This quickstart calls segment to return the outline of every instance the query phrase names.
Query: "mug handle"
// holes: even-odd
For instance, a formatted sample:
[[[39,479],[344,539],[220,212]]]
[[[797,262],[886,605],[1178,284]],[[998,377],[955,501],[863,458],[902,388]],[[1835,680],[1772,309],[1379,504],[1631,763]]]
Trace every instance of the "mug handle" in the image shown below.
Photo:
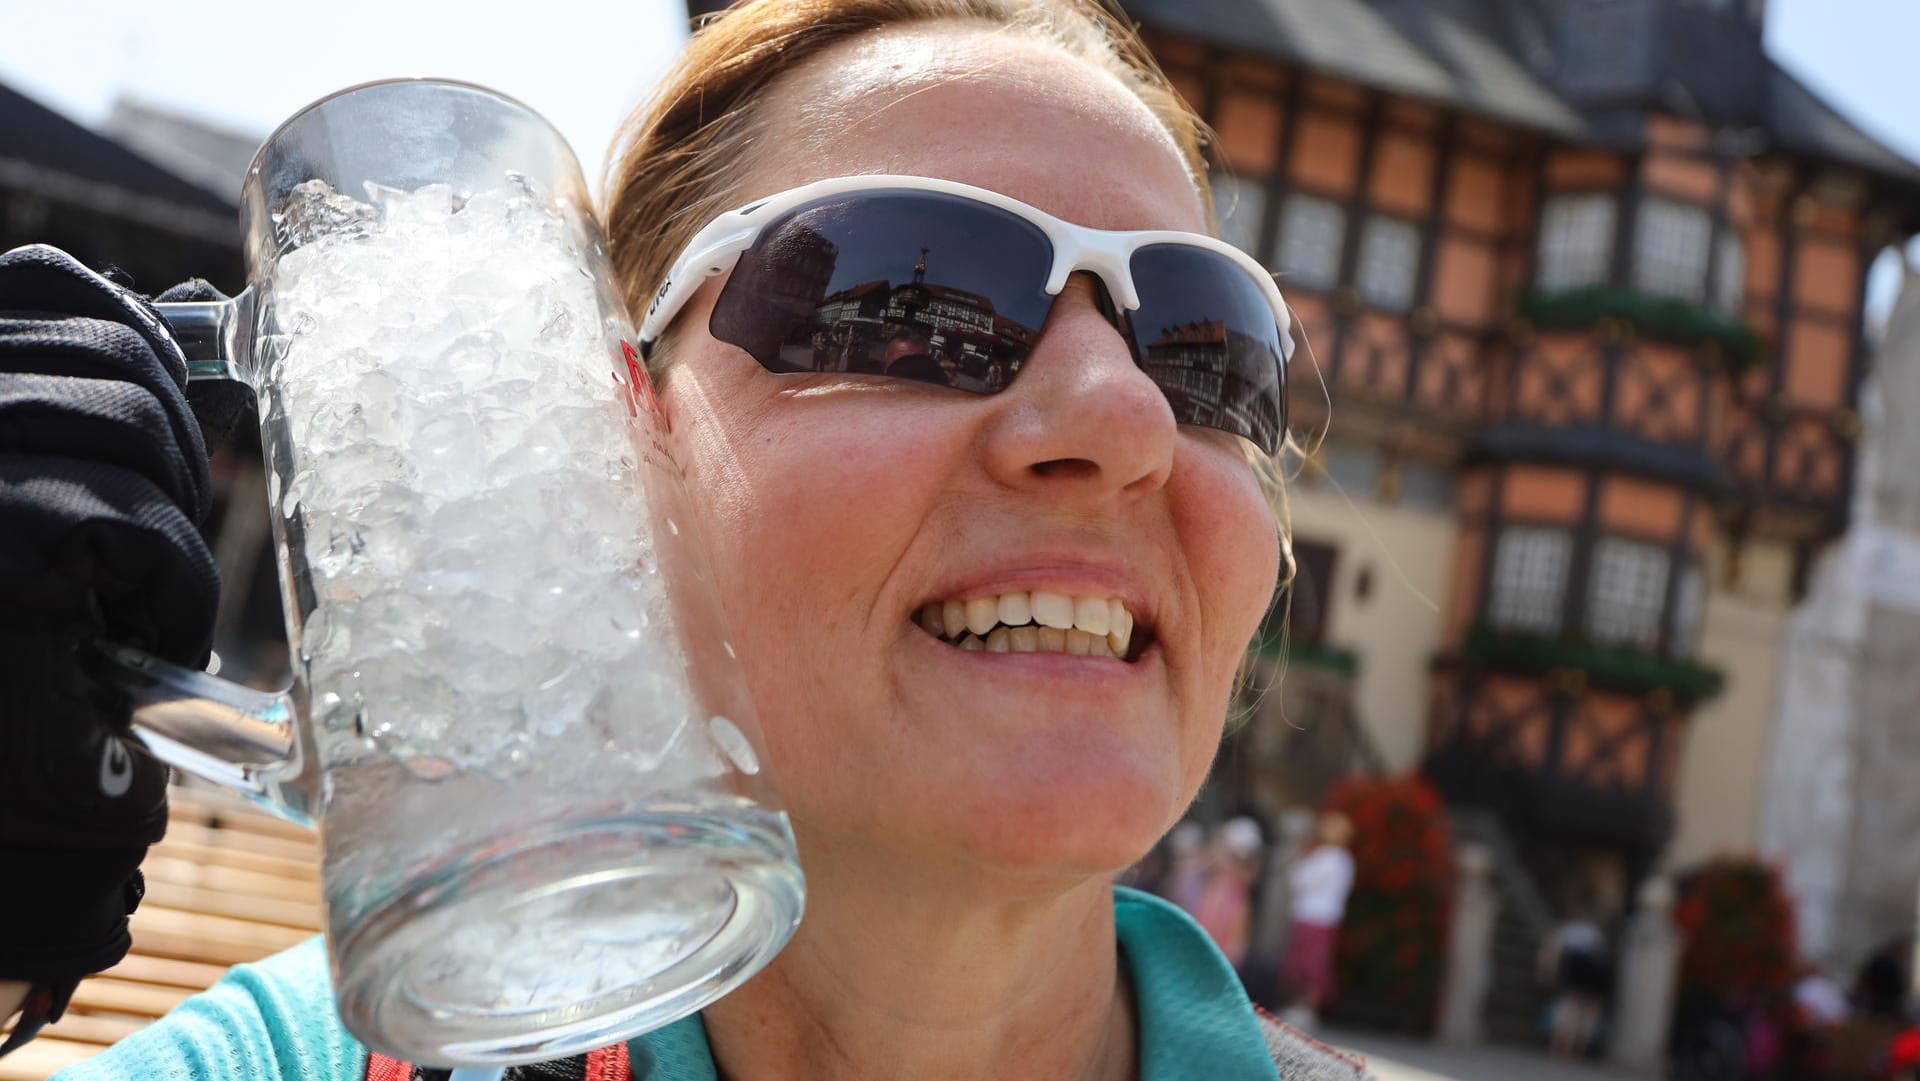
[[[265,694],[121,645],[103,642],[96,645],[105,679],[127,695],[132,705],[131,731],[155,756],[170,765],[234,790],[276,815],[303,825],[312,825],[315,793],[304,769],[296,725],[297,709],[291,690]],[[187,357],[190,382],[228,382],[248,387],[242,365],[251,348],[254,297],[250,288],[231,300],[156,304]]]

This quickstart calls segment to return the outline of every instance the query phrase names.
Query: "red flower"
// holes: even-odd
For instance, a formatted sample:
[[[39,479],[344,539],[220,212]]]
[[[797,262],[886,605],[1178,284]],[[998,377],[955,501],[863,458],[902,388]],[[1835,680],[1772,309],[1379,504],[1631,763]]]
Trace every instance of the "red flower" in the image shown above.
[[[1673,917],[1688,941],[1681,962],[1681,983],[1684,993],[1721,997],[1737,992],[1781,990],[1790,980],[1797,952],[1792,901],[1783,892],[1777,869],[1753,859],[1720,858],[1686,876]]]
[[[1437,792],[1422,779],[1413,777],[1383,780],[1354,777],[1338,785],[1328,799],[1328,809],[1344,812],[1354,825],[1355,884],[1337,948],[1341,1002],[1374,1016],[1395,1015],[1428,1025],[1434,1016],[1453,876],[1446,825]]]

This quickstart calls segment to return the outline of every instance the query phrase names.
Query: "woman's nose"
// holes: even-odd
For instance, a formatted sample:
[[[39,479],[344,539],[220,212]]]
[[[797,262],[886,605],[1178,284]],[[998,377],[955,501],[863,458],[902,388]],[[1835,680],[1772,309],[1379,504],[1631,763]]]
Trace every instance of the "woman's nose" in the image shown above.
[[[1178,424],[1163,393],[1135,362],[1130,345],[1115,326],[1097,278],[1076,272],[1057,297],[1035,346],[1000,399],[984,455],[989,473],[1012,487],[1072,485],[1088,492],[1134,494],[1162,487],[1171,469]]]

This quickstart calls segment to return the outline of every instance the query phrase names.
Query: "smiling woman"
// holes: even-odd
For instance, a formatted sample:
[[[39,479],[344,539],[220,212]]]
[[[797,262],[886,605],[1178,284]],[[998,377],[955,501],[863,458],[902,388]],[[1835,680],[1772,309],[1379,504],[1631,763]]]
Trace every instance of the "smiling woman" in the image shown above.
[[[1288,315],[1268,275],[1212,236],[1199,127],[1125,25],[1089,0],[759,0],[715,20],[629,124],[608,182],[613,261],[636,312],[678,463],[685,471],[809,881],[808,915],[784,954],[705,1012],[595,1058],[590,1069],[666,1081],[690,1078],[1312,1079],[1364,1076],[1361,1067],[1258,1015],[1205,935],[1174,908],[1110,884],[1187,809],[1218,745],[1237,671],[1286,561],[1269,461],[1284,433]],[[263,962],[74,1073],[85,1078],[138,1068],[190,1076],[338,1075],[398,1068],[361,1052],[329,1016],[326,974],[312,949]]]

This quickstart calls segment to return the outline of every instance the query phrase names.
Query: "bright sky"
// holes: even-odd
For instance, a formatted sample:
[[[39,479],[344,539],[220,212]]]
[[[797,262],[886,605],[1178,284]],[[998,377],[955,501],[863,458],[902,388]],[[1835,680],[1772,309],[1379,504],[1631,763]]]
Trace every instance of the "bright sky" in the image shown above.
[[[593,181],[615,128],[684,41],[685,0],[540,0],[500,5],[443,0],[270,0],[242,5],[219,0],[4,0],[4,33],[0,33],[0,80],[84,123],[98,123],[123,93],[261,136],[307,102],[353,83],[396,75],[439,75],[481,83],[519,98],[547,116],[569,140]],[[1911,44],[1920,39],[1920,3],[1915,0],[1772,0],[1768,36],[1770,52],[1865,128],[1914,159],[1920,161],[1920,78],[1916,78]]]
[[[337,89],[378,78],[423,75],[457,78],[495,88],[542,112],[568,138],[593,184],[614,129],[685,41],[685,0],[517,0],[502,4],[453,0],[276,0],[241,4],[222,0],[0,0],[0,81],[84,123],[99,123],[122,93],[261,137],[305,104]]]

